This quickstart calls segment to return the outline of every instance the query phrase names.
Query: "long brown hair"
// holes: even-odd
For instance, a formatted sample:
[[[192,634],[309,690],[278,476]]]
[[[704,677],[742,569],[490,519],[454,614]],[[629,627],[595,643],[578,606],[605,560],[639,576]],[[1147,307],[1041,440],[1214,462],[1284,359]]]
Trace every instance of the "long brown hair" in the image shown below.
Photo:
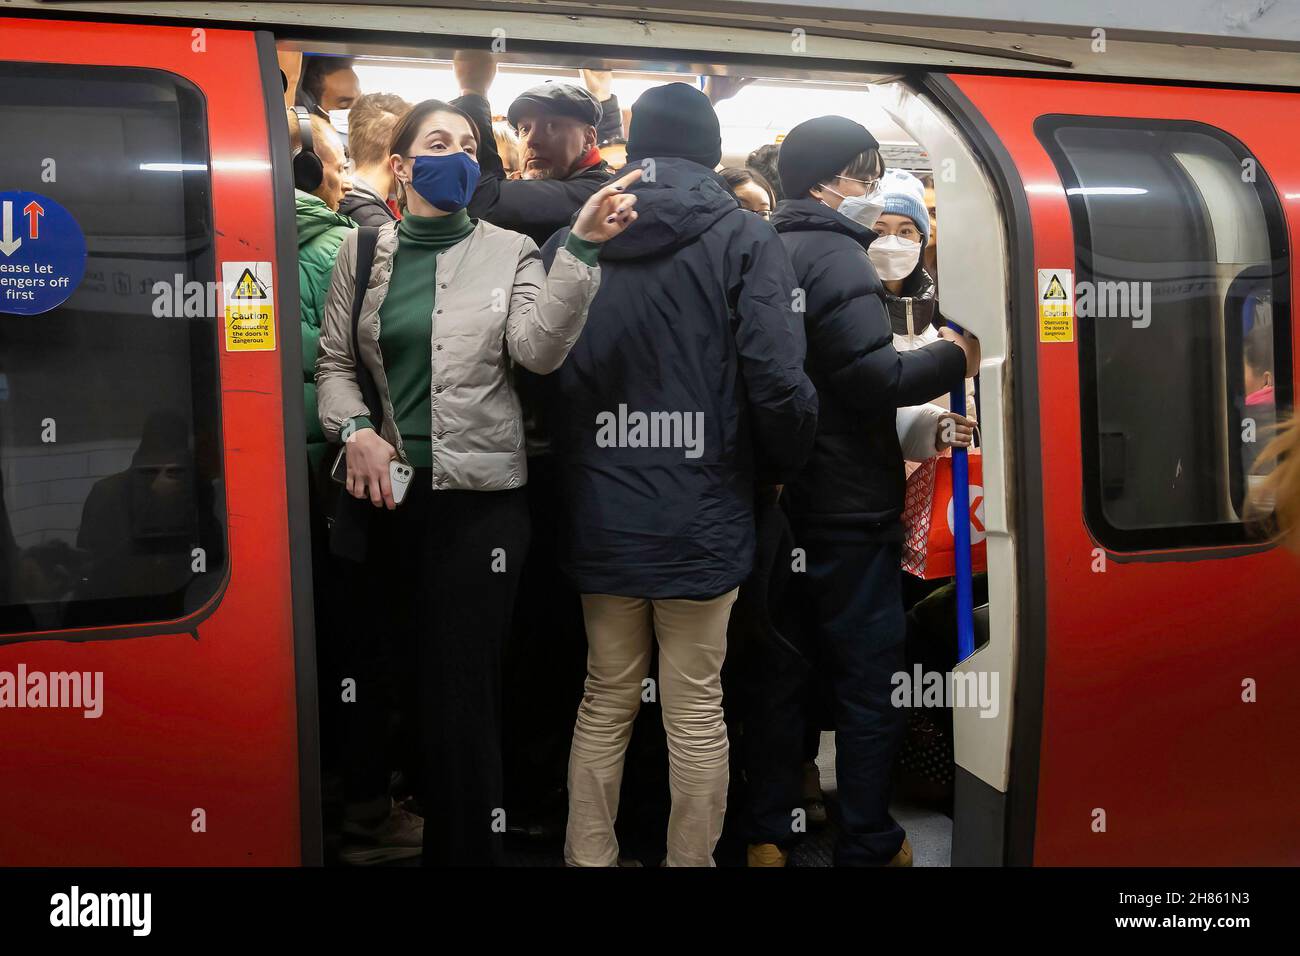
[[[753,169],[736,167],[726,167],[718,172],[733,190],[748,183],[753,183],[767,195],[770,209],[774,211],[777,203],[775,191],[766,178],[759,172]]]
[[[1258,518],[1268,519],[1271,513],[1276,539],[1292,549],[1300,552],[1300,418],[1294,418],[1279,429],[1275,437],[1261,450],[1256,466],[1257,470],[1274,463],[1272,470],[1265,476],[1252,494],[1249,511]]]

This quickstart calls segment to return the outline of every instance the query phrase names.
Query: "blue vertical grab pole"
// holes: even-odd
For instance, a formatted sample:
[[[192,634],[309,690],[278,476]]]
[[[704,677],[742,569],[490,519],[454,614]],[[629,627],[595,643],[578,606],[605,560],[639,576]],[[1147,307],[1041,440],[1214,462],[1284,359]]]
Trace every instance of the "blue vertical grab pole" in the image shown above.
[[[957,607],[958,663],[970,657],[974,651],[973,603],[968,456],[966,449],[954,447],[952,457],[952,498],[955,551],[955,574]],[[952,411],[963,416],[967,414],[965,383],[964,377],[960,384],[950,392],[950,407]],[[965,331],[950,321],[949,326],[959,333]]]

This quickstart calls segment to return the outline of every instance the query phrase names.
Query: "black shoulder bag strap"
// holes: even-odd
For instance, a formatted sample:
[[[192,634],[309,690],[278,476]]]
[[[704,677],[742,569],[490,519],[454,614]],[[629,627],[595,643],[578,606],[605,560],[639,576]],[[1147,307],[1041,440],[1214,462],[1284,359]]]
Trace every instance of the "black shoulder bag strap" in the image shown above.
[[[351,317],[352,342],[356,378],[377,433],[382,431],[384,412],[375,381],[362,360],[359,344],[359,322],[365,295],[371,276],[374,257],[378,240],[379,227],[361,226],[358,231],[353,299]]]
[[[384,413],[377,386],[361,355],[359,339],[359,322],[371,274],[378,238],[379,227],[360,227],[358,231],[351,322],[354,374],[376,431],[381,433]],[[357,562],[364,561],[368,552],[372,506],[369,500],[355,498],[340,489],[335,502],[334,519],[330,527],[330,550],[335,556]]]

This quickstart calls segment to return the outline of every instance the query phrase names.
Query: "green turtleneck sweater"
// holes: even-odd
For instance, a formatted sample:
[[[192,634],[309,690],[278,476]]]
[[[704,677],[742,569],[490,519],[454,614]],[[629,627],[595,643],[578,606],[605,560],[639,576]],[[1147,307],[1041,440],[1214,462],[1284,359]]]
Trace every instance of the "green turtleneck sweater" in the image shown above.
[[[407,460],[416,468],[428,468],[432,463],[430,434],[431,418],[432,319],[435,299],[437,254],[467,238],[476,226],[464,209],[441,218],[405,214],[397,226],[398,242],[386,297],[380,308],[380,344],[397,431],[402,437]],[[570,235],[565,247],[584,262],[594,266],[600,245]],[[354,418],[355,429],[374,427],[368,418]]]

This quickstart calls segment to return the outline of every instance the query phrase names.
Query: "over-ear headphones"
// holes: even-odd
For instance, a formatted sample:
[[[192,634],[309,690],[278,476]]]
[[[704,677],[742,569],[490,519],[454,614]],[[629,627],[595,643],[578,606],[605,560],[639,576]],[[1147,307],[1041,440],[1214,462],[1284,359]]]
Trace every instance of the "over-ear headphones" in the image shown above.
[[[319,187],[323,181],[324,170],[322,161],[315,152],[311,126],[311,114],[305,107],[295,106],[293,110],[297,118],[301,145],[292,153],[292,168],[296,188],[305,192],[312,192]]]

